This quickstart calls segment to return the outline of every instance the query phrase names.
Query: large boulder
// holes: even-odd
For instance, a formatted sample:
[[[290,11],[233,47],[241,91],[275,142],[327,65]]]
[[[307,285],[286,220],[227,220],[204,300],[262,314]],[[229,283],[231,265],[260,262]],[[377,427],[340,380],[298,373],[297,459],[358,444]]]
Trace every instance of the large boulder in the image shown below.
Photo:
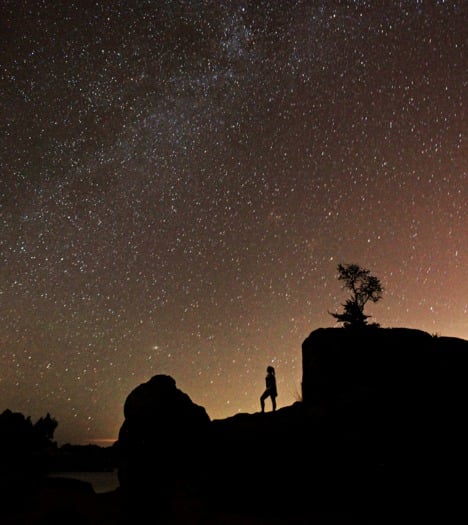
[[[118,474],[121,489],[131,508],[147,512],[149,507],[152,514],[164,512],[175,492],[184,484],[189,484],[200,475],[205,457],[206,439],[210,424],[210,419],[204,408],[192,402],[189,396],[177,388],[175,379],[166,375],[156,375],[147,382],[139,385],[128,396],[124,405],[124,422],[120,430],[117,444],[119,460]]]
[[[321,328],[314,331],[304,340],[302,347],[303,369],[302,387],[305,412],[330,433],[342,437],[341,447],[352,445],[355,451],[347,457],[367,458],[367,463],[378,466],[380,489],[377,483],[372,486],[390,502],[411,502],[412,506],[432,504],[441,507],[459,504],[455,496],[460,491],[459,472],[468,470],[468,433],[464,419],[468,398],[468,341],[458,338],[433,336],[423,331],[404,328],[383,328],[369,327],[362,330],[352,330],[341,328]]]
[[[306,405],[313,406],[326,402],[339,408],[345,405],[348,410],[352,404],[366,403],[379,404],[379,411],[386,418],[406,414],[412,419],[419,414],[430,412],[431,416],[443,417],[456,406],[461,409],[468,400],[468,386],[466,379],[468,364],[468,341],[458,338],[433,336],[421,330],[402,328],[369,328],[361,330],[352,330],[341,328],[321,328],[314,331],[302,343],[303,376],[302,381],[303,400]]]

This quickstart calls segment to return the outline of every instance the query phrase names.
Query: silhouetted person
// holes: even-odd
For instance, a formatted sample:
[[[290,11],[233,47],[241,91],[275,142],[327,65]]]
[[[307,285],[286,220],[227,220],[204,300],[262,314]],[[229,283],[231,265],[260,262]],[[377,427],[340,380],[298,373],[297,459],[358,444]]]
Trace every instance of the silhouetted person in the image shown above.
[[[271,398],[273,411],[277,410],[276,409],[277,385],[276,387],[275,369],[271,366],[267,366],[267,374],[265,380],[266,384],[266,388],[260,398],[261,408],[262,414],[265,410],[265,400],[269,397]]]

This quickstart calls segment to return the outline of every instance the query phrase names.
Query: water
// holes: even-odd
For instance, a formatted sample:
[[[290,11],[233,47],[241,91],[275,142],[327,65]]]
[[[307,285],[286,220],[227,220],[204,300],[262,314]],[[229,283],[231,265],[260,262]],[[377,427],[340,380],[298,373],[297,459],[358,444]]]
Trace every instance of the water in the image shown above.
[[[117,474],[117,470],[112,471],[98,472],[57,472],[49,474],[49,477],[57,477],[77,479],[91,483],[93,488],[96,493],[103,493],[115,490],[119,485]]]

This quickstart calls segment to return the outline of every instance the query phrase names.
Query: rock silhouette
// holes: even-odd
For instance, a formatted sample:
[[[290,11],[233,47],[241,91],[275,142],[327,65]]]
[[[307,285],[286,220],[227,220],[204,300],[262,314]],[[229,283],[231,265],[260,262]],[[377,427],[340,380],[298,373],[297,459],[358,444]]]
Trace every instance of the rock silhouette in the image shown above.
[[[354,446],[350,455],[363,459],[353,466],[354,475],[359,476],[366,486],[371,483],[370,472],[375,479],[375,484],[369,487],[380,507],[396,513],[405,509],[419,509],[420,517],[449,512],[467,512],[462,509],[461,489],[467,485],[457,474],[458,469],[465,470],[468,465],[466,447],[468,434],[464,420],[468,399],[468,341],[457,338],[432,336],[420,330],[401,328],[369,328],[364,330],[318,329],[311,333],[302,344],[303,370],[303,403],[308,415],[319,425],[340,436],[340,447]],[[368,474],[362,468],[366,463],[369,468]]]
[[[210,420],[204,408],[193,403],[188,395],[177,388],[175,379],[166,375],[157,375],[137,387],[128,396],[124,405],[124,413],[125,419],[119,433],[118,445],[119,465],[118,473],[120,484],[128,507],[126,511],[131,515],[140,514],[145,517],[150,510],[152,515],[165,515],[168,511],[168,506],[181,483],[189,484],[191,479],[198,477],[205,454],[205,447]]]
[[[274,412],[236,415],[222,420],[211,420],[204,408],[193,403],[189,396],[177,388],[175,379],[166,375],[156,375],[130,392],[124,404],[124,419],[115,448],[118,460],[120,487],[110,494],[94,494],[79,486],[55,487],[45,484],[28,506],[24,504],[17,515],[0,521],[9,525],[51,523],[58,516],[74,523],[109,525],[130,525],[153,522],[167,525],[220,524],[282,525],[337,524],[375,525],[406,522],[418,523],[429,522],[450,523],[467,521],[465,472],[468,466],[468,432],[465,428],[464,416],[468,400],[468,341],[459,338],[439,337],[415,329],[366,327],[363,331],[338,328],[320,328],[312,332],[302,343],[302,400]]]
[[[317,329],[303,341],[303,400],[273,413],[241,414],[226,419],[209,421],[207,414],[201,416],[200,407],[193,407],[193,417],[169,407],[169,399],[159,394],[175,391],[175,383],[166,378],[168,390],[158,387],[157,410],[150,409],[152,390],[145,388],[146,405],[135,409],[143,426],[138,432],[155,439],[145,447],[147,459],[138,454],[140,464],[163,462],[175,489],[187,483],[177,455],[168,456],[160,446],[160,432],[171,427],[171,438],[183,448],[184,435],[198,436],[200,440],[194,449],[192,439],[187,440],[183,463],[193,454],[202,451],[203,459],[190,474],[202,513],[234,513],[274,520],[300,520],[330,512],[337,513],[337,522],[348,523],[357,515],[360,523],[378,523],[397,518],[405,508],[426,516],[461,508],[456,496],[461,486],[453,465],[465,463],[465,441],[467,437],[462,417],[468,398],[468,386],[464,379],[468,363],[468,342],[455,338],[436,337],[418,330],[368,327],[357,331],[341,328]],[[159,409],[179,421],[176,425],[156,415]],[[133,479],[148,486],[144,471],[138,470]],[[175,490],[163,497],[180,503],[181,494]],[[119,439],[127,439],[125,427],[131,423],[128,416]],[[125,406],[141,406],[130,395]],[[130,477],[126,481],[130,487],[133,483]],[[126,459],[132,463],[131,453]]]

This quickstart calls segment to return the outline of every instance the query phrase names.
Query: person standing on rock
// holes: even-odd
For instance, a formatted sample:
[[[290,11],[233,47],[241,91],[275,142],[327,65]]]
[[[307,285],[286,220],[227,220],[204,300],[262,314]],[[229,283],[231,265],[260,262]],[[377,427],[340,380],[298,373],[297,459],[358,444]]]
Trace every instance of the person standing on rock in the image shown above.
[[[271,398],[272,406],[272,410],[275,412],[276,408],[277,386],[276,385],[275,369],[271,366],[267,366],[267,374],[265,380],[266,384],[266,388],[260,398],[261,412],[264,413],[265,409],[265,400],[269,397]]]

